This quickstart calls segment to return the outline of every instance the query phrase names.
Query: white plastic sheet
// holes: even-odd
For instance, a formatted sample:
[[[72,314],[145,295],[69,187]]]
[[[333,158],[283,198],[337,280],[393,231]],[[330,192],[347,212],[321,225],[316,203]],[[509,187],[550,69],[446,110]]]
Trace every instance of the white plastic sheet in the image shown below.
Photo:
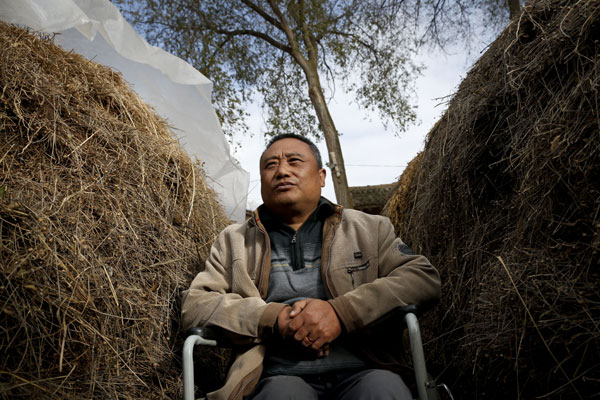
[[[175,56],[149,44],[139,36],[109,0],[0,0],[0,20],[48,33],[59,33],[55,38],[55,42],[66,50],[72,50],[90,59],[119,71],[141,97],[155,108],[159,115],[168,120],[180,142],[190,155],[202,161],[208,177],[208,182],[219,195],[226,212],[233,221],[244,221],[249,175],[230,155],[230,150],[211,102],[212,83],[191,65]]]

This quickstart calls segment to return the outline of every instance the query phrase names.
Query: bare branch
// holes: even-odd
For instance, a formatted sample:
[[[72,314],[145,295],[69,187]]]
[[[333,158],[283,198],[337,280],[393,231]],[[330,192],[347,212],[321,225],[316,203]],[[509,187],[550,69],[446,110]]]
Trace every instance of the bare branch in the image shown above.
[[[308,28],[306,21],[306,12],[305,7],[304,0],[298,0],[298,12],[293,16],[298,24],[302,33],[302,37],[308,52],[308,58],[311,63],[316,66],[318,62],[318,53],[314,37]]]
[[[335,95],[336,90],[336,86],[335,75],[333,70],[329,65],[326,57],[323,57],[323,65],[324,65],[326,69],[326,73],[329,75],[329,79],[326,79],[326,82],[328,82],[332,85],[330,99],[332,99]],[[326,50],[320,42],[318,42],[319,47],[321,47],[323,54],[326,54]]]
[[[377,53],[376,49],[369,43],[365,41],[358,35],[349,32],[345,32],[334,30],[336,31],[331,31],[328,33],[335,35],[351,38],[361,45],[363,47],[375,54]]]
[[[288,23],[285,17],[274,0],[268,0],[269,3],[273,11],[279,19],[282,29],[285,33],[288,39],[291,49],[291,54],[301,67],[306,71],[308,70],[308,62],[301,52],[297,39],[294,33]]]
[[[217,29],[213,31],[216,32],[215,33],[232,37],[235,36],[252,36],[260,39],[265,41],[275,47],[287,53],[292,54],[292,48],[266,34],[262,32],[248,29],[228,30]]]
[[[208,63],[207,68],[210,68],[214,63],[215,58],[217,53],[224,48],[224,47],[231,39],[231,37],[226,37],[225,39],[216,46],[209,59],[208,58],[209,65]]]
[[[284,30],[280,22],[271,16],[262,8],[252,2],[248,0],[242,0],[243,3],[258,14],[266,21],[277,28],[282,31],[284,31]]]

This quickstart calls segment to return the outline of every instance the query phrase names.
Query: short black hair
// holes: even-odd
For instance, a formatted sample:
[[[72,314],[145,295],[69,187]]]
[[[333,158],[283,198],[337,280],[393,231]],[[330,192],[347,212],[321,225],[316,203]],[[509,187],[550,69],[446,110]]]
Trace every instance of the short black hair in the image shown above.
[[[275,136],[270,139],[262,153],[260,159],[261,161],[266,150],[270,147],[276,142],[283,139],[290,138],[296,139],[301,141],[305,143],[309,146],[312,153],[317,162],[318,169],[322,169],[323,167],[321,156],[320,152],[316,145],[309,139],[307,137],[292,133],[286,133],[280,134]]]

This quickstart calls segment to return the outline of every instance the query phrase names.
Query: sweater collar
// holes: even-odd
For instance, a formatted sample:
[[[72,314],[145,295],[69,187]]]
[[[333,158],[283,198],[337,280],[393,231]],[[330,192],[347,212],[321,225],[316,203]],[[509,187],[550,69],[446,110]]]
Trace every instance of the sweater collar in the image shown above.
[[[274,229],[283,225],[288,227],[288,225],[281,221],[279,217],[273,213],[263,204],[258,208],[254,214],[258,221],[260,221],[268,231]],[[323,221],[335,212],[335,205],[325,198],[324,197],[320,197],[317,207],[305,222],[306,223],[313,223],[318,220]]]

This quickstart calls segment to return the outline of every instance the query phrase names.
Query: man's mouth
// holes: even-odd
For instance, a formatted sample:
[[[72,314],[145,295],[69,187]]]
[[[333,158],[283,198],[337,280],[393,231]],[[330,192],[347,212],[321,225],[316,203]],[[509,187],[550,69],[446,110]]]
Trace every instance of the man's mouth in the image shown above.
[[[286,190],[296,185],[290,182],[281,182],[275,186],[275,190],[282,191],[282,190]]]

